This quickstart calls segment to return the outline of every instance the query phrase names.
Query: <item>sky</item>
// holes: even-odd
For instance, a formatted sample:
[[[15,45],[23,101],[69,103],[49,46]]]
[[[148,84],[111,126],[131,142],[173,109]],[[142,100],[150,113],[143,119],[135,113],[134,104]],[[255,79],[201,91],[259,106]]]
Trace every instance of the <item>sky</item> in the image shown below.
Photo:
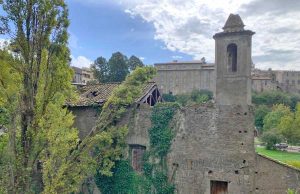
[[[69,6],[71,24],[69,28],[69,46],[71,50],[72,65],[79,67],[88,67],[97,57],[102,56],[109,59],[112,53],[119,51],[128,56],[134,55],[140,58],[146,64],[151,65],[155,63],[167,62],[175,60],[181,61],[194,60],[199,60],[204,56],[208,62],[213,63],[215,50],[212,36],[216,33],[221,31],[230,13],[239,14],[242,18],[246,28],[257,33],[253,37],[252,51],[253,61],[258,69],[269,69],[300,70],[300,0],[66,0]]]

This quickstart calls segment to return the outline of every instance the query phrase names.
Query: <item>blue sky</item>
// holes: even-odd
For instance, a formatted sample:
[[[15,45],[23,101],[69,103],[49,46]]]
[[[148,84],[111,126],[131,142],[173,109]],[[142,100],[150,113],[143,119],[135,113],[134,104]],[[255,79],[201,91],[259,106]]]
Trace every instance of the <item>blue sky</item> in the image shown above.
[[[230,13],[240,14],[247,28],[257,33],[253,36],[252,53],[252,58],[256,68],[265,69],[300,70],[300,0],[175,0],[66,0],[69,6],[71,24],[69,29],[70,37],[69,44],[71,51],[72,65],[80,67],[89,66],[97,57],[102,56],[109,59],[112,53],[119,51],[128,56],[135,55],[143,60],[145,64],[151,64],[176,60],[198,60],[205,57],[208,62],[214,62],[214,41],[212,37],[215,33],[222,31],[225,22]],[[1,36],[0,42],[9,38]]]
[[[192,60],[192,56],[179,52],[167,50],[162,41],[154,39],[155,31],[153,24],[146,22],[140,17],[133,17],[129,14],[125,12],[119,4],[109,3],[110,2],[99,3],[95,6],[92,4],[84,4],[77,1],[70,0],[68,1],[71,24],[69,29],[70,37],[70,47],[73,58],[73,65],[80,66],[86,66],[88,61],[94,61],[98,56],[103,56],[108,59],[113,52],[119,51],[128,56],[135,55],[141,58],[145,64],[151,64],[159,62],[171,61],[175,59],[186,60]]]

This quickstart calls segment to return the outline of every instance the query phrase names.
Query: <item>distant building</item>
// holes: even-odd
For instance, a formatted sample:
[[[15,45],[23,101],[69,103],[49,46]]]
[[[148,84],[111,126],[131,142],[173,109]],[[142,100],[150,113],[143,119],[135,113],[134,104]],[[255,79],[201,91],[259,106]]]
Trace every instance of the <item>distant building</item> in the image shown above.
[[[83,67],[85,68],[72,67],[73,71],[74,69],[74,74],[72,82],[73,85],[83,86],[88,84],[87,83],[95,80],[92,70],[89,68],[87,68]]]
[[[269,91],[273,91],[278,89],[278,85],[275,79],[276,79],[272,71],[270,70],[264,71],[266,70],[252,69],[251,73],[252,87],[252,91],[259,93],[260,92]]]
[[[188,61],[184,62],[184,61],[180,62],[176,61],[165,63],[158,63],[154,65],[157,69],[157,75],[155,80],[158,85],[160,90],[164,93],[170,93],[175,95],[180,94],[187,93],[191,92],[196,89],[199,90],[204,89],[214,91],[215,83],[215,77],[214,64],[206,63],[203,59],[199,61]]]
[[[272,72],[275,74],[277,85],[278,83],[278,88],[283,91],[289,93],[296,93],[300,94],[300,71],[291,71],[277,70]]]

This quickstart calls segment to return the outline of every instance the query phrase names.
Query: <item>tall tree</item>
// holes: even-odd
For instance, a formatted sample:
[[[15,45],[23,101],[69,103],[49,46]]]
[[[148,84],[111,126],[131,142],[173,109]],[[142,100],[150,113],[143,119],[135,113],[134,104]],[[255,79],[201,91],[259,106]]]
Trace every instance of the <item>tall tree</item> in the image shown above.
[[[108,82],[109,78],[110,69],[109,68],[107,60],[103,57],[98,57],[94,62],[91,67],[95,77],[100,83],[104,83]]]
[[[134,70],[138,67],[143,67],[144,65],[142,61],[137,57],[133,55],[129,58],[128,63],[129,71],[133,71]]]
[[[109,74],[109,81],[112,82],[120,82],[124,81],[126,77],[129,73],[128,66],[128,61],[127,57],[120,52],[116,52],[115,54],[114,52],[108,62],[109,68],[110,69]]]
[[[15,105],[10,112],[10,123],[8,127],[7,165],[2,165],[7,178],[6,182],[0,182],[7,193],[28,193],[45,191],[43,193],[63,193],[75,191],[78,187],[78,183],[82,180],[82,171],[84,167],[79,163],[66,157],[76,145],[78,141],[77,131],[71,127],[73,117],[69,112],[62,108],[66,98],[72,94],[72,87],[70,83],[72,76],[72,71],[69,66],[70,54],[67,44],[68,38],[67,28],[69,24],[67,6],[63,0],[3,0],[2,5],[4,10],[7,14],[6,20],[11,28],[6,30],[12,38],[11,50],[16,51],[14,63],[8,60],[11,71],[2,73],[15,75],[21,79],[13,95],[1,95],[1,101],[8,105]],[[0,86],[0,90],[7,94],[12,93],[9,89],[15,83],[5,78]],[[77,161],[85,159],[79,156]]]

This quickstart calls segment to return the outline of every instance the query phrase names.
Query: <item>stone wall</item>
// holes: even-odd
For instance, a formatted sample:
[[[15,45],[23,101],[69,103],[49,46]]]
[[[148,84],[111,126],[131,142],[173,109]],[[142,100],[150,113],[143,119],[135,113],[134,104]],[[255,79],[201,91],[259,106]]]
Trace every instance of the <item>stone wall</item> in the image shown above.
[[[89,134],[92,129],[96,124],[96,122],[100,112],[100,107],[97,107],[87,106],[85,107],[69,107],[68,109],[73,113],[75,117],[74,122],[74,127],[78,128],[79,132],[79,137],[82,138],[83,138]]]
[[[255,154],[254,143],[253,111],[251,106],[223,106],[210,103],[203,105],[196,105],[182,108],[178,110],[171,124],[176,135],[172,143],[171,150],[167,157],[170,181],[175,183],[177,194],[210,194],[211,186],[211,181],[222,181],[228,183],[228,193],[233,194],[246,194],[250,193],[267,194],[281,194],[286,192],[288,188],[300,188],[300,173],[299,171],[271,160]],[[129,124],[129,130],[126,142],[130,145],[141,145],[149,148],[149,141],[148,130],[151,126],[151,118],[152,108],[143,105],[136,109],[131,108],[119,124]],[[76,116],[75,124],[80,130],[81,137],[92,129],[95,124],[97,112],[94,108],[80,108],[72,110]]]
[[[157,76],[155,77],[155,81],[158,85],[161,92],[165,94],[171,93],[175,95],[180,94],[184,94],[189,93],[196,89],[199,90],[204,89],[209,90],[213,92],[215,89],[215,75],[214,66],[211,64],[191,63],[193,62],[187,63],[182,63],[178,62],[173,64],[154,64],[157,69]]]
[[[148,130],[151,126],[151,119],[152,107],[145,105],[141,104],[140,107],[134,110],[132,108],[129,114],[131,115],[131,119],[126,123],[129,123],[129,129],[127,137],[127,143],[130,145],[141,145],[146,147],[147,149],[149,146],[149,141]],[[126,120],[128,119],[123,119]]]
[[[288,188],[295,189],[299,189],[296,191],[300,192],[300,170],[295,169],[268,158],[258,155],[256,156],[256,160],[255,183],[255,187],[256,193],[267,194],[285,194]]]
[[[212,105],[200,106],[201,105],[183,108],[176,116],[177,125],[176,130],[177,134],[173,142],[170,154],[168,155],[169,173],[176,185],[177,194],[209,194],[211,181],[223,181],[228,182],[228,192],[236,194],[243,193],[252,193],[253,178],[255,162],[255,155],[253,142],[252,109],[247,107],[233,106],[218,106]]]

